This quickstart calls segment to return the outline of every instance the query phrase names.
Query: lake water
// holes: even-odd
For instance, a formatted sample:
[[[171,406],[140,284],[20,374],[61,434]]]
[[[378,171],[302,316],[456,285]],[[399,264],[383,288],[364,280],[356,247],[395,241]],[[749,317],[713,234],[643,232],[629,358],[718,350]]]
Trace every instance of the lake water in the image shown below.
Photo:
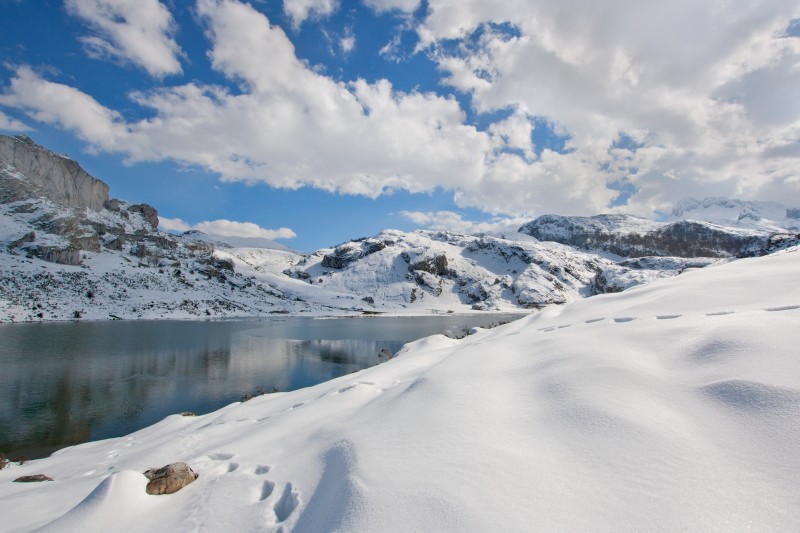
[[[262,320],[212,321],[131,321],[12,324],[0,325],[0,452],[34,458],[45,456],[63,446],[124,435],[155,423],[170,414],[191,411],[201,415],[238,400],[257,389],[287,391],[309,386],[380,363],[379,353],[384,348],[396,353],[404,343],[437,333],[459,334],[466,328],[511,320],[521,315],[487,315],[316,319],[291,317]]]

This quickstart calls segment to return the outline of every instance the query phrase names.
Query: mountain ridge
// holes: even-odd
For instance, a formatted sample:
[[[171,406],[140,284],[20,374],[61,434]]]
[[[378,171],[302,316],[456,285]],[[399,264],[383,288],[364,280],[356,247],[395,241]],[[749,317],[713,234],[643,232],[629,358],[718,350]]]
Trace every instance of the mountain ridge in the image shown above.
[[[158,211],[152,206],[108,198],[108,185],[84,172],[76,161],[38,146],[26,137],[0,137],[0,146],[15,145],[1,152],[0,199],[0,321],[25,321],[122,318],[172,318],[185,319],[306,314],[310,315],[413,314],[496,311],[528,311],[608,292],[614,292],[747,255],[758,255],[796,244],[796,235],[772,234],[763,229],[721,227],[708,222],[655,222],[627,215],[601,215],[594,217],[543,216],[523,226],[517,234],[490,235],[420,230],[413,232],[391,230],[310,253],[299,253],[273,241],[208,235],[192,231],[179,235],[158,231]],[[695,242],[702,255],[663,243]],[[47,178],[40,169],[54,168],[56,185],[35,182]],[[684,235],[664,234],[664,227],[683,228]]]

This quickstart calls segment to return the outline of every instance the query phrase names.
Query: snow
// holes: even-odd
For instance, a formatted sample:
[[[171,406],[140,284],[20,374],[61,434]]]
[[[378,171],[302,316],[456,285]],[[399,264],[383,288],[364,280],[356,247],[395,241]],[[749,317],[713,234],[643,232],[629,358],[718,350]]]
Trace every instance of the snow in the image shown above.
[[[493,330],[478,330],[460,341],[436,335],[407,345],[396,357],[380,365],[306,389],[263,396],[198,417],[173,416],[129,436],[67,448],[47,458],[0,471],[0,513],[5,531],[177,531],[642,531],[796,531],[800,520],[800,337],[800,287],[796,284],[800,253],[796,250],[764,257],[738,260],[615,293],[559,305]],[[171,496],[145,496],[143,470],[185,460],[201,475],[194,483]],[[36,484],[10,483],[17,476],[44,473],[56,481]]]
[[[772,232],[778,232],[795,231],[800,229],[800,221],[797,217],[797,211],[777,202],[751,201],[714,197],[708,197],[701,201],[691,198],[687,198],[680,201],[675,208],[669,220],[692,220],[708,222],[719,226],[743,228],[753,230]],[[796,213],[794,217],[789,216],[792,212]]]

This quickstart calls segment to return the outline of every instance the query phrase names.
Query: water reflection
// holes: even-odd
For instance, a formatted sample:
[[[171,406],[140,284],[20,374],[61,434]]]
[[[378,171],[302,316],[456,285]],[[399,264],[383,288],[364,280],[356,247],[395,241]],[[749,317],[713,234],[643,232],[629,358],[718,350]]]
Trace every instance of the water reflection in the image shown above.
[[[235,401],[258,387],[286,391],[312,385],[379,363],[382,348],[396,353],[405,342],[439,332],[458,331],[467,326],[495,322],[498,317],[427,317],[401,318],[316,320],[295,318],[264,321],[190,322],[162,321],[0,325],[0,452],[40,457],[66,445],[127,434],[180,411],[208,412]]]

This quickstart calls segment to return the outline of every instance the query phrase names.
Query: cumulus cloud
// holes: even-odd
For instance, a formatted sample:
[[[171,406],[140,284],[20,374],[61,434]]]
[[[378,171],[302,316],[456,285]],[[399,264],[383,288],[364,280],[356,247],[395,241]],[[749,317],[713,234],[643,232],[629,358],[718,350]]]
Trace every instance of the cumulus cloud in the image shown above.
[[[363,0],[365,5],[380,13],[390,11],[397,11],[411,13],[415,11],[420,6],[420,0]]]
[[[119,114],[98,104],[93,98],[69,86],[48,81],[26,67],[18,69],[0,102],[27,110],[35,119],[72,129],[99,149],[126,154],[130,162],[170,159],[216,171],[225,180],[264,182],[276,187],[291,188],[311,186],[330,191],[374,197],[392,190],[430,191],[438,187],[452,188],[480,181],[489,138],[464,122],[466,116],[456,100],[431,93],[396,91],[387,79],[371,83],[361,80],[345,84],[319,74],[297,58],[288,37],[251,6],[233,1],[199,0],[198,13],[206,22],[212,48],[209,54],[213,67],[241,85],[235,94],[225,88],[194,83],[131,94],[136,104],[149,109],[152,117],[135,122],[122,122]],[[60,103],[47,96],[57,94]]]
[[[183,232],[191,230],[197,230],[207,234],[229,237],[262,238],[271,240],[278,239],[290,239],[296,237],[296,233],[292,230],[284,227],[277,229],[265,229],[254,223],[233,221],[222,219],[201,222],[191,225],[178,218],[172,219],[159,216],[159,227],[165,230]]]
[[[118,113],[103,106],[90,96],[74,88],[45,80],[26,65],[18,68],[6,91],[0,95],[0,104],[22,109],[37,121],[56,125],[72,131],[96,148],[110,151],[129,139],[130,134]]]
[[[165,5],[158,0],[65,0],[65,6],[68,13],[82,19],[91,31],[90,35],[85,35],[81,39],[90,55],[99,58],[110,57],[128,61],[145,69],[150,75],[158,77],[183,72],[178,58],[182,53],[180,48],[173,38],[176,28],[171,14]]]
[[[8,116],[1,111],[0,112],[0,130],[15,132],[22,132],[29,131],[32,129],[22,122]]]
[[[251,5],[234,0],[198,0],[196,12],[209,38],[211,64],[234,88],[197,82],[131,93],[133,102],[146,110],[146,119],[131,121],[75,88],[52,81],[26,67],[19,67],[0,97],[0,104],[23,110],[33,119],[73,130],[96,150],[123,153],[129,162],[171,160],[216,172],[225,180],[260,182],[283,188],[314,187],[333,192],[374,197],[400,189],[413,192],[452,191],[457,207],[476,207],[493,215],[558,213],[591,214],[614,208],[648,216],[685,196],[738,196],[800,204],[800,102],[793,89],[800,85],[800,39],[787,35],[786,27],[800,15],[800,8],[791,0],[768,0],[746,5],[727,0],[715,4],[685,0],[656,4],[622,0],[611,6],[576,0],[555,3],[543,0],[429,0],[421,20],[406,18],[419,35],[421,49],[438,67],[444,88],[440,92],[398,91],[389,80],[339,82],[298,58],[287,35]],[[284,2],[284,9],[296,20],[336,10],[334,2]],[[467,113],[447,90],[463,93],[481,118],[501,117],[481,130],[467,122]],[[417,2],[369,0],[373,9],[413,11]],[[559,134],[564,146],[542,143],[541,126]],[[619,198],[620,183],[636,190],[629,199]]]
[[[530,221],[532,217],[527,216],[507,217],[495,217],[486,221],[477,222],[465,219],[459,213],[444,210],[434,212],[402,211],[398,213],[421,228],[439,231],[452,231],[465,234],[511,232],[516,232],[521,225]]]
[[[504,155],[488,167],[483,190],[464,189],[461,202],[477,205],[498,209],[499,203],[485,201],[495,195],[509,195],[519,189],[531,199],[538,197],[568,212],[585,212],[606,206],[612,184],[626,179],[638,189],[625,209],[650,214],[684,196],[706,191],[713,194],[764,197],[782,187],[785,200],[800,201],[800,189],[796,184],[797,159],[775,160],[769,156],[777,150],[788,154],[800,135],[800,100],[793,89],[800,85],[800,40],[787,36],[786,29],[800,12],[797,3],[790,0],[768,0],[746,5],[731,1],[714,4],[686,1],[651,4],[628,0],[609,5],[583,1],[430,0],[428,14],[417,30],[421,40],[420,48],[429,50],[448,85],[471,96],[472,105],[481,113],[510,109],[555,123],[570,137],[566,150],[526,164]],[[518,144],[509,123],[492,127],[511,144]],[[619,148],[621,133],[639,141],[635,147]]]
[[[283,0],[284,12],[291,20],[294,27],[299,28],[302,23],[309,17],[322,17],[327,16],[335,12],[339,6],[339,0]]]

